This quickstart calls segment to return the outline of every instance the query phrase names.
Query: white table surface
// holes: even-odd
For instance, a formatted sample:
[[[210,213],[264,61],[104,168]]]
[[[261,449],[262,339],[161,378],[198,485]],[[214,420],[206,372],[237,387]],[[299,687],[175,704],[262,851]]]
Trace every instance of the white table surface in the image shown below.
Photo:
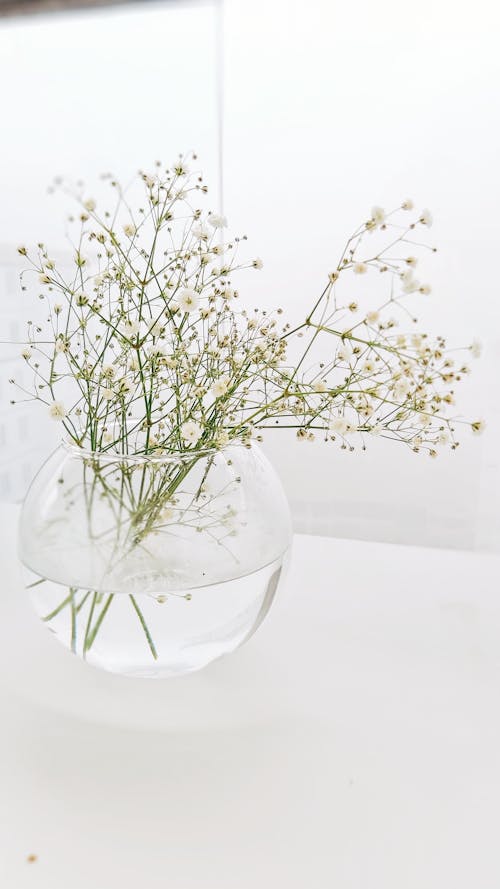
[[[257,635],[240,651],[199,673],[177,680],[150,681],[126,679],[93,670],[70,655],[37,620],[22,589],[15,557],[16,508],[2,507],[2,594],[0,600],[0,884],[3,889],[302,889],[496,889],[500,884],[500,631],[499,560],[497,556],[297,536],[287,587]]]

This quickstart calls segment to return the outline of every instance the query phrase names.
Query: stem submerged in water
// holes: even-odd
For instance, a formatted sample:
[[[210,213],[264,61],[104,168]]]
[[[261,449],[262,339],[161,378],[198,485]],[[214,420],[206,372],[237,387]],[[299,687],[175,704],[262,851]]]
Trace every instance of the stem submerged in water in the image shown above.
[[[144,618],[142,613],[136,601],[134,596],[130,594],[129,597],[136,612],[140,622],[145,634],[151,652],[154,659],[157,660],[158,656],[156,649],[147,625]]]

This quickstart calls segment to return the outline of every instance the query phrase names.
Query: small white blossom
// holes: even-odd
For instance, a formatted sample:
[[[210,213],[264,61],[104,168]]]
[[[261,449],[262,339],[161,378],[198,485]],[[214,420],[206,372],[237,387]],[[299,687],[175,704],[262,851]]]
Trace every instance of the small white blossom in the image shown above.
[[[136,226],[131,223],[126,223],[123,227],[124,234],[129,237],[134,237],[137,231]]]
[[[313,383],[313,391],[316,393],[323,393],[327,392],[327,385],[325,381],[324,380],[320,380]]]
[[[104,387],[102,391],[102,397],[106,400],[110,400],[114,397],[114,393],[112,389],[108,387]]]
[[[432,215],[428,209],[424,209],[421,214],[419,220],[420,222],[428,227],[432,227],[433,219]]]
[[[407,211],[411,211],[414,207],[414,202],[410,199],[406,199],[402,204],[402,209]]]
[[[54,401],[49,407],[49,415],[53,420],[59,421],[63,419],[68,414],[62,402],[58,401]]]
[[[175,174],[180,177],[188,176],[189,172],[189,168],[183,159],[179,159],[173,164],[172,169]]]
[[[373,206],[371,213],[371,222],[376,226],[382,225],[385,222],[386,216],[384,209],[378,206]]]
[[[344,435],[348,432],[350,423],[349,425],[348,421],[344,417],[341,416],[333,418],[330,422],[329,427],[332,432]]]
[[[342,344],[337,350],[337,354],[338,358],[342,361],[350,361],[352,356],[352,352],[346,344]]]
[[[233,356],[233,364],[237,367],[241,367],[244,363],[247,357],[244,352],[238,351],[240,352],[236,352]]]
[[[371,311],[367,313],[366,320],[369,324],[374,324],[378,321],[380,316],[378,311]]]
[[[123,396],[130,392],[132,387],[131,383],[127,377],[123,377],[122,379],[117,382],[117,388],[118,394]]]
[[[181,427],[181,435],[184,442],[188,444],[196,444],[200,438],[202,434],[202,429],[200,425],[194,421],[188,421],[183,423]]]
[[[128,319],[123,320],[119,326],[120,331],[125,337],[130,339],[138,334],[140,329],[140,325],[138,321],[135,321]]]
[[[353,270],[355,274],[364,274],[367,272],[368,268],[367,264],[363,262],[356,262],[353,266]]]
[[[471,353],[472,357],[476,359],[480,358],[482,351],[482,345],[480,341],[476,339],[471,344],[469,348]]]
[[[253,260],[252,265],[254,269],[261,270],[263,267],[263,262],[261,258],[258,257]]]
[[[24,359],[28,360],[32,357],[32,353],[31,348],[27,347],[22,350],[21,355]]]
[[[84,206],[87,211],[92,212],[96,209],[96,202],[94,199],[90,198],[84,202]]]
[[[410,386],[409,382],[405,379],[401,379],[396,381],[393,389],[396,400],[401,401],[405,400],[410,390]]]
[[[184,312],[190,313],[196,310],[199,304],[199,297],[195,290],[188,288],[184,288],[177,296],[180,309]]]
[[[213,228],[218,229],[226,228],[228,224],[227,219],[224,215],[210,214],[208,218],[208,222]]]
[[[149,332],[155,337],[160,336],[165,329],[167,322],[164,316],[162,316],[152,325]]]
[[[215,398],[219,398],[226,394],[229,386],[229,378],[227,375],[223,375],[215,381],[211,387],[211,391]]]
[[[202,224],[198,224],[193,226],[191,230],[192,235],[198,240],[202,241],[207,240],[210,236],[210,231],[206,226]]]
[[[222,448],[228,444],[230,440],[230,436],[226,430],[222,430],[217,434],[216,441],[217,447]]]
[[[424,284],[419,287],[419,292],[425,295],[429,295],[432,291],[432,287],[428,284]]]
[[[149,350],[149,356],[152,358],[160,358],[166,355],[165,347],[159,343],[151,346]]]
[[[418,281],[414,278],[412,269],[409,269],[401,274],[402,286],[404,293],[410,293],[414,292],[419,289],[420,285]]]
[[[472,431],[475,434],[481,434],[484,430],[486,426],[485,422],[482,420],[476,420],[478,421],[474,421],[471,425]]]

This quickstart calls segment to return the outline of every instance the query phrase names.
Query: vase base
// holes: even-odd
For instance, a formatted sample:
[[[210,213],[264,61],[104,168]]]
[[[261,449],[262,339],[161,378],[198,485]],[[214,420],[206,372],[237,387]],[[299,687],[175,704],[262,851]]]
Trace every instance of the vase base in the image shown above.
[[[237,649],[254,633],[268,612],[276,593],[287,558],[286,554],[266,566],[236,579],[191,590],[133,594],[97,592],[79,589],[71,589],[29,573],[27,583],[36,612],[59,641],[93,667],[136,678],[168,678],[184,675],[201,669],[214,660]]]

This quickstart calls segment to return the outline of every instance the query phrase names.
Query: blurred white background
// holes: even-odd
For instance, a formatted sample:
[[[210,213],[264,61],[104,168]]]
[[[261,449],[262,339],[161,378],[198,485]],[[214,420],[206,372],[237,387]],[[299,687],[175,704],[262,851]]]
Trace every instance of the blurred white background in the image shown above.
[[[500,421],[495,387],[500,363],[499,287],[496,266],[497,214],[500,201],[497,166],[500,146],[500,60],[496,44],[500,23],[500,8],[487,0],[477,0],[473,7],[448,0],[423,0],[415,8],[390,0],[350,2],[275,0],[226,0],[224,7],[224,200],[232,231],[248,233],[251,253],[265,259],[262,273],[247,276],[247,300],[281,306],[298,317],[320,291],[348,236],[376,204],[392,208],[408,197],[434,211],[431,239],[440,249],[425,263],[425,277],[434,287],[417,312],[424,328],[447,335],[451,345],[469,344],[476,337],[484,342],[484,354],[460,392],[459,406],[465,415],[487,418],[486,435],[474,439],[465,431],[460,449],[435,461],[411,454],[396,444],[374,441],[367,452],[346,453],[327,443],[299,444],[281,432],[267,437],[265,447],[285,482],[297,530],[348,537],[461,548],[500,549],[500,462],[497,445]],[[57,173],[89,180],[108,168],[126,178],[158,157],[168,159],[184,149],[196,148],[216,194],[218,173],[217,46],[218,3],[161,2],[0,22],[0,71],[4,85],[0,241],[2,315],[6,339],[18,338],[23,305],[16,283],[16,244],[41,239],[64,252],[62,204],[46,196],[46,186]],[[39,420],[7,405],[13,354],[5,346],[1,376],[0,441],[0,493],[16,497],[49,446]]]

